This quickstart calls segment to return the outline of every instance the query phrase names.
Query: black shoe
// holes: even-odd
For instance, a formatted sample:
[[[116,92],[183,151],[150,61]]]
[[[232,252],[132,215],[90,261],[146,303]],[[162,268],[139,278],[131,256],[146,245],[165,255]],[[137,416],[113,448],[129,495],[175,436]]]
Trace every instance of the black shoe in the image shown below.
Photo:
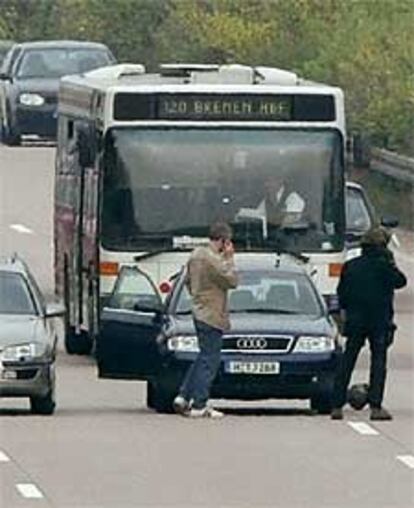
[[[331,419],[334,420],[342,420],[343,418],[344,417],[342,408],[333,408],[331,412]]]
[[[385,409],[383,408],[374,408],[376,407],[372,408],[371,409],[370,419],[376,421],[389,421],[393,419],[392,415]]]

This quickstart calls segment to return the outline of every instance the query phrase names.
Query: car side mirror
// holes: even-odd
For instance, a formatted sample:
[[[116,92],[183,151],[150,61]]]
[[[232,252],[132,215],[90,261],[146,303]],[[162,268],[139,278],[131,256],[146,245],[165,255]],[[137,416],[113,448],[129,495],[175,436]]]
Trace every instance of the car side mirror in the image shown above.
[[[383,216],[385,217],[381,217],[381,225],[387,228],[395,228],[399,225],[399,221],[396,217],[390,216]]]
[[[12,81],[12,77],[8,74],[3,72],[0,72],[0,80],[7,81]]]
[[[58,317],[62,317],[66,312],[65,306],[63,304],[59,303],[51,303],[46,306],[46,310],[45,315],[46,318]]]
[[[352,141],[352,150],[353,160],[354,166],[361,168],[370,168],[371,153],[371,149],[370,144],[368,137],[364,134],[360,133],[354,133]]]

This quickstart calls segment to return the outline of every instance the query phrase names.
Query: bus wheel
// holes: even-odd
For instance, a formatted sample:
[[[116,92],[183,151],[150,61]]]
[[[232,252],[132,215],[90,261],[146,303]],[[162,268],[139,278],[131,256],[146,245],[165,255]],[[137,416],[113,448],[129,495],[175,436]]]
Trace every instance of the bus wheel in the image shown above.
[[[73,327],[69,327],[66,332],[64,341],[66,352],[69,354],[88,355],[91,353],[93,346],[93,341],[89,335],[86,331],[81,331],[77,333]]]

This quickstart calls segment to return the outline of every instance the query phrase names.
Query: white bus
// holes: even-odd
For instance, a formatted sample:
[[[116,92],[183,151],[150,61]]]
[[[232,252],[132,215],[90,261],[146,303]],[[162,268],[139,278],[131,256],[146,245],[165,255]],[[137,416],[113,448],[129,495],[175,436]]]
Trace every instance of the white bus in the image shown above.
[[[320,290],[326,296],[333,295],[345,255],[345,123],[343,94],[341,89],[300,79],[296,74],[275,68],[234,65],[161,65],[159,73],[147,73],[141,65],[124,64],[61,79],[55,190],[55,257],[56,291],[66,302],[66,347],[69,352],[88,353],[99,328],[99,309],[111,290],[121,264],[137,263],[158,285],[167,280],[185,263],[189,250],[206,239],[209,225],[215,220],[224,220],[232,225],[238,256],[274,256],[284,252],[306,256]]]

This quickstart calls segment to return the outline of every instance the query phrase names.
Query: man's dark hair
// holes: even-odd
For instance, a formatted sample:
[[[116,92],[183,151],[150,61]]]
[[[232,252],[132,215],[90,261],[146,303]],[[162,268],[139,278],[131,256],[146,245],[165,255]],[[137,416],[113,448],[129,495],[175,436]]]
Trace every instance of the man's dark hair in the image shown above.
[[[210,240],[214,240],[212,241],[223,239],[228,240],[226,239],[231,239],[232,235],[232,231],[230,226],[227,223],[223,222],[217,222],[213,224],[212,224],[210,228],[209,235]]]

